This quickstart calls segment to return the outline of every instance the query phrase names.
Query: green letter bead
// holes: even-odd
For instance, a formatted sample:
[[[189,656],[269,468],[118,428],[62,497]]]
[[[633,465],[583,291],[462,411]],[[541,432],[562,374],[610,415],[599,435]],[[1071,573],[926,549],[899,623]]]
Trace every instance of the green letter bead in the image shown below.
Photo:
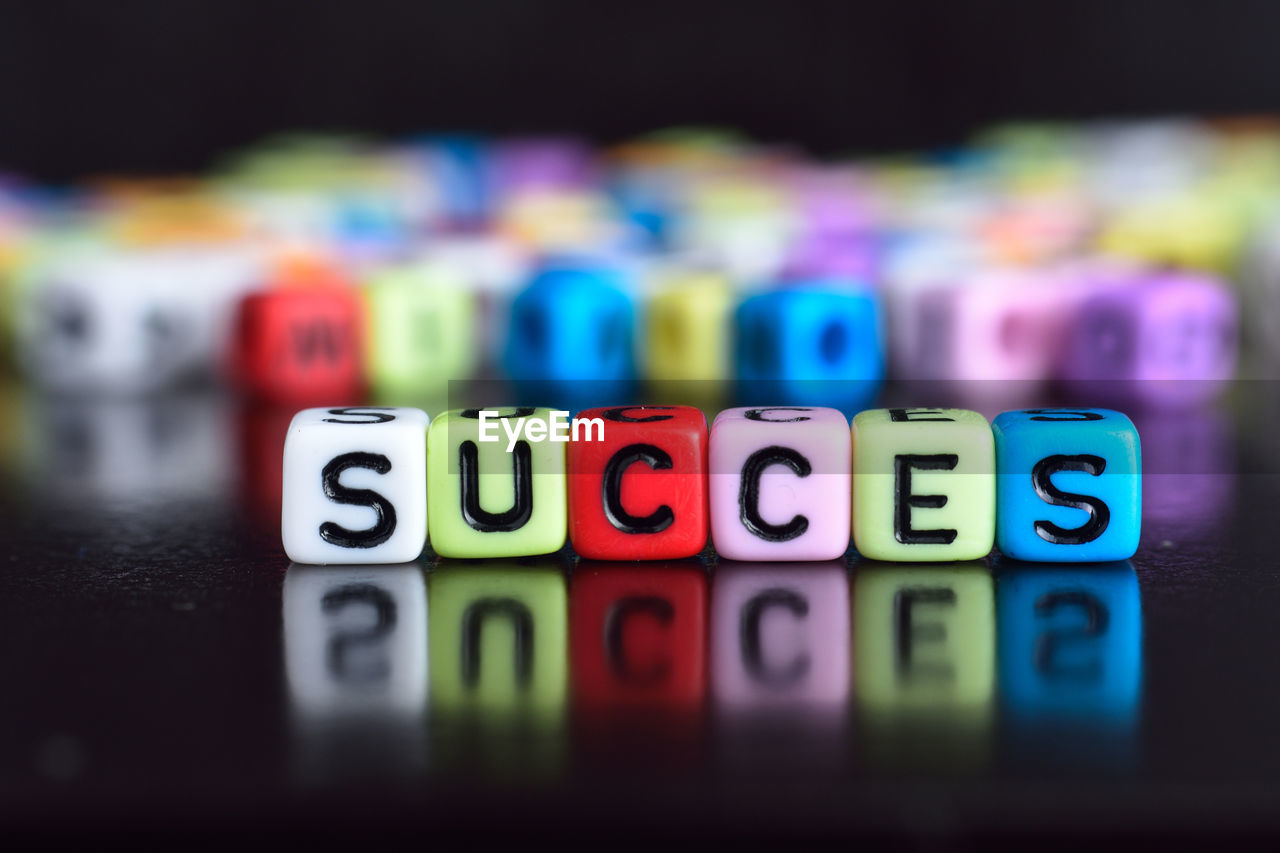
[[[956,568],[877,566],[859,569],[855,577],[853,615],[855,656],[854,671],[858,673],[858,694],[863,707],[872,712],[917,711],[950,712],[985,709],[991,701],[995,677],[995,617],[993,583],[990,572],[982,565],[967,564]]]
[[[430,695],[434,706],[442,712],[480,713],[499,717],[511,714],[530,715],[546,723],[562,712],[567,692],[567,595],[564,574],[557,568],[524,566],[503,562],[487,567],[440,567],[428,575],[428,634]]]
[[[567,532],[566,442],[544,440],[531,443],[525,436],[525,420],[550,421],[552,411],[546,408],[491,409],[501,414],[502,420],[489,419],[489,434],[498,440],[480,442],[480,423],[477,410],[452,410],[433,420],[428,433],[427,483],[428,487],[428,525],[433,550],[442,557],[460,558],[518,557],[545,554],[559,550],[565,543]],[[512,451],[507,428],[520,430]]]
[[[901,562],[924,562],[983,559],[992,549],[995,535],[995,461],[993,432],[985,417],[975,412],[958,409],[915,409],[873,409],[856,414],[852,424],[853,456],[853,537],[856,550],[867,559]]]
[[[448,381],[470,378],[479,357],[479,341],[474,333],[475,315],[473,294],[443,268],[426,265],[397,267],[381,272],[369,280],[363,292],[367,308],[366,361],[369,380],[374,394],[379,398],[420,400],[443,395]]]

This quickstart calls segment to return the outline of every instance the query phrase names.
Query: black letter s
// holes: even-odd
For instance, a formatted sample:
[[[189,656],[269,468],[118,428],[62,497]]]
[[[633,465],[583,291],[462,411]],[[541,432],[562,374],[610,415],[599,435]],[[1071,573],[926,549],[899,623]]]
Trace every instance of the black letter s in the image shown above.
[[[1081,471],[1094,476],[1102,475],[1107,464],[1103,458],[1093,455],[1053,455],[1040,460],[1032,470],[1033,485],[1039,498],[1052,505],[1070,507],[1085,510],[1089,515],[1089,521],[1077,528],[1067,529],[1045,520],[1037,520],[1034,525],[1036,533],[1043,539],[1053,544],[1080,545],[1097,539],[1108,528],[1110,513],[1108,506],[1098,498],[1062,491],[1050,481],[1053,474],[1064,471]]]
[[[396,527],[396,514],[393,504],[379,493],[366,489],[353,489],[340,484],[341,474],[349,468],[367,468],[379,474],[387,474],[391,469],[391,462],[385,455],[362,452],[350,452],[332,459],[322,470],[322,487],[327,498],[335,503],[370,507],[377,517],[374,526],[366,530],[352,531],[333,522],[324,522],[319,529],[321,538],[328,543],[345,548],[370,548],[383,544],[392,536]]]

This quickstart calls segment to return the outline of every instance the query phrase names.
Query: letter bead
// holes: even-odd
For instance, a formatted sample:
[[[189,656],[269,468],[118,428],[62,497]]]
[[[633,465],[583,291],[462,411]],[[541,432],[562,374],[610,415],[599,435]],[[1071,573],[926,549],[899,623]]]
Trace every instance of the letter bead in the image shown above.
[[[427,537],[426,441],[429,419],[425,412],[414,408],[337,407],[304,409],[292,419],[284,446],[282,536],[285,552],[293,562],[319,564],[405,563],[419,557]]]
[[[235,321],[231,371],[239,385],[260,400],[314,402],[318,399],[349,399],[363,396],[362,331],[362,307],[357,294],[346,287],[285,287],[249,295],[240,302]]]
[[[716,417],[711,428],[709,453],[711,530],[714,546],[722,558],[737,560],[829,560],[844,556],[849,540],[850,476],[850,448],[847,419],[836,409],[808,407],[756,407],[724,410]]]
[[[449,380],[463,380],[471,375],[480,357],[475,332],[475,298],[461,277],[441,265],[419,264],[386,269],[372,277],[362,292],[368,320],[365,357],[370,383],[375,394],[389,398],[407,398],[418,401],[445,390]]]
[[[885,376],[880,332],[881,313],[876,295],[861,289],[821,282],[795,283],[790,289],[752,296],[741,303],[736,313],[736,342],[737,376],[745,392],[754,397],[770,393],[791,401],[830,401],[847,394],[859,400]]]
[[[565,441],[531,440],[529,424],[537,421],[545,438],[553,411],[545,408],[523,407],[485,410],[498,412],[496,430],[493,416],[485,414],[487,440],[481,440],[481,410],[455,410],[444,413],[433,422],[428,437],[429,452],[427,478],[432,499],[429,510],[433,550],[442,557],[471,558],[530,556],[558,551],[565,543],[567,532]]]
[[[1111,397],[1135,397],[1150,404],[1180,406],[1197,403],[1218,393],[1223,383],[1234,375],[1238,358],[1239,323],[1237,297],[1222,280],[1206,275],[1180,272],[1162,272],[1133,277],[1127,284],[1101,290],[1083,302],[1074,318],[1062,353],[1061,377]]]
[[[1029,409],[1001,413],[993,424],[998,465],[997,544],[1004,557],[1041,562],[1091,562],[1124,560],[1132,557],[1138,546],[1141,523],[1141,456],[1138,432],[1128,417],[1110,409]]]
[[[705,547],[708,537],[707,458],[708,432],[704,413],[690,406],[637,406],[583,410],[576,418],[580,422],[598,419],[603,422],[603,441],[597,441],[594,428],[589,434],[592,440],[572,441],[568,450],[570,530],[574,549],[584,558],[617,560],[640,559],[677,559],[695,556]]]
[[[621,274],[606,268],[553,267],[539,274],[513,301],[504,359],[508,374],[516,378],[556,382],[580,380],[614,381],[634,379],[633,342],[634,309],[623,289],[625,280]]]
[[[992,431],[986,420],[979,413],[958,409],[897,408],[864,411],[853,419],[853,534],[855,547],[863,557],[874,560],[921,562],[981,559],[991,551],[995,533],[995,458]]]

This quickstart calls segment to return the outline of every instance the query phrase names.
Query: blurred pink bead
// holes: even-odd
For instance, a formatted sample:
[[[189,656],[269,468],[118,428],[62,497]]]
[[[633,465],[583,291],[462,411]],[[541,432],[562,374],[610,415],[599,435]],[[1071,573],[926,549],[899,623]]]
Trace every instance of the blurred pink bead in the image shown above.
[[[1063,302],[1070,299],[1061,276],[1045,270],[987,269],[970,273],[948,285],[920,289],[900,310],[915,312],[914,343],[909,349],[899,349],[898,375],[909,379],[948,380],[1043,381],[1051,375],[1062,333]]]

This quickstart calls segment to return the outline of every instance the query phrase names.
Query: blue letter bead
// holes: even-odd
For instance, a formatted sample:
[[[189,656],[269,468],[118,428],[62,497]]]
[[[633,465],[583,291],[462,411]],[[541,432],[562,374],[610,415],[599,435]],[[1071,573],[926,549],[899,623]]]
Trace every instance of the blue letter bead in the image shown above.
[[[541,272],[514,300],[505,356],[506,371],[511,378],[524,380],[571,381],[577,380],[624,381],[634,378],[633,341],[634,313],[630,298],[621,290],[621,277],[610,269],[558,267]]]
[[[747,397],[768,396],[793,403],[837,405],[847,398],[863,401],[884,376],[884,361],[880,333],[880,310],[875,296],[866,291],[816,282],[810,285],[761,294],[746,299],[737,310],[737,375]]]
[[[1109,409],[1023,409],[1001,413],[993,422],[997,469],[997,547],[1007,558],[1041,562],[1102,562],[1129,559],[1137,550],[1141,524],[1141,456],[1138,432],[1127,416]]]
[[[1142,686],[1142,618],[1138,578],[1129,562],[1108,565],[1079,567],[1044,567],[1004,564],[998,577],[997,600],[999,679],[1007,710],[1015,719],[1030,722],[1125,728],[1135,717]]]

